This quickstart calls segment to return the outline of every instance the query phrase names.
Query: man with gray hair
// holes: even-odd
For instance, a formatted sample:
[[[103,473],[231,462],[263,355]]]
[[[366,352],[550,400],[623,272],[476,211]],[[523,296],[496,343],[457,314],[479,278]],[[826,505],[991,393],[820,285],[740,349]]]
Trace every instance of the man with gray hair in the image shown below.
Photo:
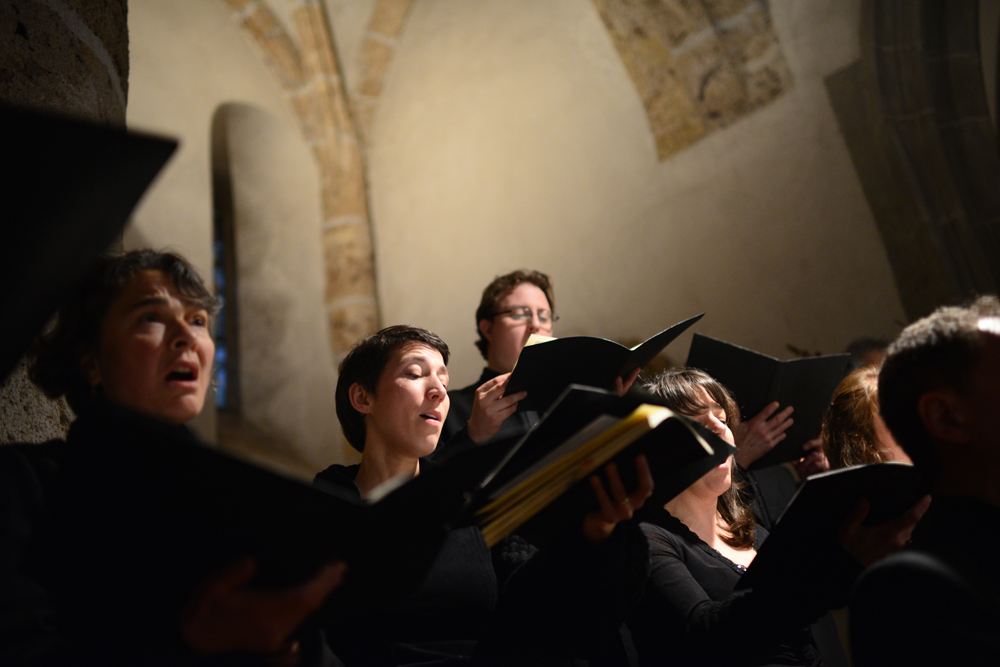
[[[851,641],[855,667],[891,665],[1000,665],[1000,570],[996,562],[1000,553],[1000,418],[1000,300],[988,295],[965,307],[944,307],[907,327],[891,346],[879,378],[880,411],[892,434],[920,470],[935,500],[914,532],[911,545],[874,566],[859,580],[851,605]]]

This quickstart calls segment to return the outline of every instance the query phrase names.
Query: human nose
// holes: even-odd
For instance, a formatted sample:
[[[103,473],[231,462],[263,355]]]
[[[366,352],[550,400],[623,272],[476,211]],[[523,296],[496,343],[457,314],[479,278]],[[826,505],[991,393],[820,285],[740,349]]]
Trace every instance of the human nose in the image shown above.
[[[184,348],[194,348],[197,344],[197,338],[191,325],[186,321],[182,319],[177,319],[175,323],[174,329],[170,343],[172,347],[179,349]]]
[[[530,319],[528,324],[531,331],[534,332],[540,331],[544,326],[539,317],[537,311],[531,311]]]
[[[428,397],[435,400],[443,400],[443,398],[447,396],[447,390],[442,380],[436,376],[431,376],[431,383],[428,389]]]
[[[724,438],[727,427],[725,423],[717,417],[712,414],[709,418],[709,422],[708,426],[710,431]]]

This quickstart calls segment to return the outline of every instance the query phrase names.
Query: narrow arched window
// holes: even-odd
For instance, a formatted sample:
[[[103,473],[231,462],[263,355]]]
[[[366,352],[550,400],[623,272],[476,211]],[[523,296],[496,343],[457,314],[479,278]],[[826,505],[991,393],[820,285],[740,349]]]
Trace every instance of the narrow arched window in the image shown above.
[[[232,184],[224,110],[221,106],[213,116],[211,139],[213,220],[213,277],[216,294],[222,298],[223,305],[214,326],[216,349],[215,363],[217,383],[215,398],[216,408],[221,411],[236,414],[240,412],[239,354],[237,280],[237,265]]]

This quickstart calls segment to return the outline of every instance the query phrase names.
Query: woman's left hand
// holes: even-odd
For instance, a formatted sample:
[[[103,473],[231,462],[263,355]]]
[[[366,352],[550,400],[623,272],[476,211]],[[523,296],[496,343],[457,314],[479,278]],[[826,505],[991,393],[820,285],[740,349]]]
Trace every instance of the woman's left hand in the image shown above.
[[[635,511],[639,509],[652,494],[654,483],[647,459],[644,455],[638,455],[634,461],[638,483],[637,489],[631,494],[627,493],[614,463],[609,463],[603,467],[608,481],[609,495],[598,475],[591,476],[590,483],[600,506],[599,510],[587,514],[584,519],[583,532],[586,539],[594,545],[606,540],[620,521],[631,519]]]
[[[768,405],[757,415],[733,429],[733,433],[738,450],[735,456],[737,462],[743,469],[747,469],[754,462],[772,449],[776,444],[785,439],[785,431],[792,425],[793,421],[790,417],[794,409],[790,405],[778,413],[779,403],[773,402]]]

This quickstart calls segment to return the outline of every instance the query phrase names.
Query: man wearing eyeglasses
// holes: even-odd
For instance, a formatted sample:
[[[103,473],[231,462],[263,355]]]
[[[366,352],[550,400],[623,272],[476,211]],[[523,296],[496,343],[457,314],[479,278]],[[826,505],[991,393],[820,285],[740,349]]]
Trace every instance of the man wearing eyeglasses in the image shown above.
[[[476,312],[478,339],[476,344],[487,363],[479,379],[472,385],[449,392],[451,406],[438,447],[438,454],[445,449],[450,453],[472,446],[521,434],[539,420],[538,412],[517,410],[518,402],[526,396],[526,391],[503,397],[511,371],[530,334],[552,336],[552,324],[559,319],[554,313],[554,302],[551,281],[547,275],[538,271],[518,270],[494,279],[485,289]]]

